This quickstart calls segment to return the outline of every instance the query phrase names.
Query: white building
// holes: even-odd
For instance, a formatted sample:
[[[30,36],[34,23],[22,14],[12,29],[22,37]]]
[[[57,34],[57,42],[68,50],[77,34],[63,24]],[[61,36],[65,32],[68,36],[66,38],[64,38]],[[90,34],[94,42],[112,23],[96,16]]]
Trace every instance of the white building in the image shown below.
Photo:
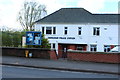
[[[108,52],[113,48],[117,46],[118,46],[118,31],[119,33],[118,24],[118,14],[93,14],[82,8],[63,8],[45,17],[40,20],[36,21],[35,28],[36,31],[42,31],[43,34],[45,34],[45,37],[48,38],[51,45],[51,48],[55,48],[58,54],[61,56],[62,53],[58,51],[62,50],[65,51],[65,49],[69,49],[87,51],[91,51],[104,52]]]

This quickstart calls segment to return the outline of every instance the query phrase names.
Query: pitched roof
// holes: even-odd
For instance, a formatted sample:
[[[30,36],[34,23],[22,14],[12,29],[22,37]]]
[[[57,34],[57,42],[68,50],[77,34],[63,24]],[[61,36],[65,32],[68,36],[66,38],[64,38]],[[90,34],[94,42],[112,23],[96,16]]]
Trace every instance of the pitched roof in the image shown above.
[[[118,23],[118,14],[93,14],[86,10],[82,8],[63,8],[59,10],[41,19],[35,22],[38,23]]]

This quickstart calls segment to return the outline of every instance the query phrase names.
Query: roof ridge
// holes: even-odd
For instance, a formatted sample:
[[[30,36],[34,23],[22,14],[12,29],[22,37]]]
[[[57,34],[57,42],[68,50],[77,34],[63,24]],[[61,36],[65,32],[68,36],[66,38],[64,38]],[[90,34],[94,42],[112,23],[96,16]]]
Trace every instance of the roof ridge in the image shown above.
[[[84,8],[80,7],[72,7],[70,8],[62,8],[59,10],[64,9],[80,9],[85,11],[91,14],[93,14],[91,12]]]

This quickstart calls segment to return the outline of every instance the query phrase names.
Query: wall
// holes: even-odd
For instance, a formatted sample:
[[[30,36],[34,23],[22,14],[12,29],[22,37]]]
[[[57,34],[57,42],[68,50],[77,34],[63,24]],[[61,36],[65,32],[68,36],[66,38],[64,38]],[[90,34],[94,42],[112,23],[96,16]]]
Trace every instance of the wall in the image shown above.
[[[51,37],[75,37],[75,39],[49,39],[49,42],[52,43],[56,43],[58,46],[58,43],[64,43],[68,44],[66,43],[73,44],[89,44],[87,45],[93,44],[97,44],[97,51],[102,52],[104,51],[104,45],[118,45],[118,24],[89,24],[91,23],[87,24],[88,23],[82,24],[74,24],[70,23],[72,24],[36,24],[35,26],[35,30],[37,31],[41,31],[41,29],[42,31],[41,26],[44,27],[56,27],[56,34],[46,35],[45,34],[46,38]],[[100,36],[94,36],[93,33],[93,27],[100,27]],[[82,27],[82,35],[78,35],[78,27]],[[64,35],[64,27],[68,27],[68,34],[66,35]],[[90,50],[90,46],[88,50],[87,48],[88,52]],[[107,28],[107,30],[104,29]],[[55,48],[58,49],[58,47]],[[45,30],[44,32],[46,32]]]
[[[118,34],[119,34],[118,36],[118,45],[119,45],[119,47],[118,50],[120,51],[120,22],[118,22]],[[118,21],[120,21],[120,18],[119,19]],[[120,17],[120,16],[119,16]]]
[[[68,49],[76,50],[76,45],[70,44],[72,45],[68,45]]]
[[[48,51],[48,52],[50,55],[50,59],[53,60],[57,60],[58,58],[57,53],[56,55],[56,51],[52,50]]]
[[[44,49],[40,48],[42,49],[34,48],[14,48],[6,47],[2,47],[2,56],[13,56],[22,57],[26,57],[26,53],[25,55],[26,51],[28,51],[28,53],[32,53],[32,58],[37,58],[44,59],[48,59],[57,60],[57,56],[55,51],[53,50],[48,49]]]
[[[70,60],[83,61],[95,62],[99,62],[110,63],[120,63],[120,53],[110,53],[96,52],[86,52],[72,51],[68,51],[67,55],[68,54],[67,56],[69,61]]]
[[[59,44],[58,47],[58,57],[61,58],[62,56],[62,45]]]

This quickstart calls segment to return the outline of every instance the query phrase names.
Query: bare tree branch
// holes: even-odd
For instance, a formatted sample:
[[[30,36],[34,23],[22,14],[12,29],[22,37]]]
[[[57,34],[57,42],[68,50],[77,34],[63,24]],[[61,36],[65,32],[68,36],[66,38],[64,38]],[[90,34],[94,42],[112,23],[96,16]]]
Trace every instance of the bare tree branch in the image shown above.
[[[23,8],[19,11],[18,20],[25,31],[26,30],[33,30],[34,26],[34,22],[42,18],[41,17],[42,12],[47,13],[45,5],[41,5],[36,2],[24,2]]]

